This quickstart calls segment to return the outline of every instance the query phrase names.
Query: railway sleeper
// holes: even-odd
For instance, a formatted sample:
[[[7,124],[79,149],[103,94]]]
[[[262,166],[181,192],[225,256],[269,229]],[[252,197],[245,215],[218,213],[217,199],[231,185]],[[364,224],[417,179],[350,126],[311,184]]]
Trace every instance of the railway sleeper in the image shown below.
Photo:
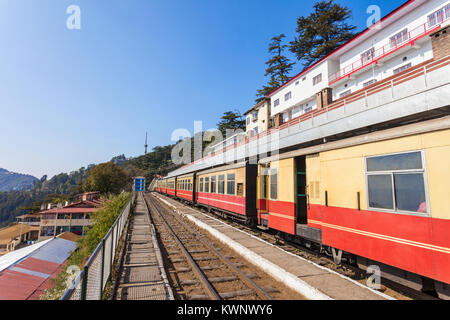
[[[277,289],[270,286],[269,286],[262,287],[263,290],[268,293],[279,293],[281,292]]]
[[[229,299],[238,297],[254,295],[255,294],[253,290],[242,290],[238,291],[223,293],[219,293],[222,299]]]
[[[211,283],[220,283],[236,281],[240,279],[239,277],[235,276],[226,276],[222,277],[216,277],[208,278],[208,281]],[[182,285],[193,285],[198,283],[198,280],[192,280],[188,279],[181,282]],[[258,277],[256,274],[250,274],[245,276],[251,279],[254,279]]]

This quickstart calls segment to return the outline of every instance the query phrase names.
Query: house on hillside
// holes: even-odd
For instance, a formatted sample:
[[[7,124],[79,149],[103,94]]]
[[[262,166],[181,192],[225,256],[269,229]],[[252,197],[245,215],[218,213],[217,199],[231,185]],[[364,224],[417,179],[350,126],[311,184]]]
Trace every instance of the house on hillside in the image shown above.
[[[20,224],[16,224],[16,225],[1,229],[0,230],[0,256],[1,256],[15,250],[28,243],[33,242],[37,240],[39,235],[39,226],[26,225]]]
[[[91,214],[97,211],[101,205],[100,194],[99,192],[89,192],[78,195],[78,201],[64,206],[52,207],[34,214],[29,214],[17,217],[17,221],[19,224],[30,225],[36,225],[39,220],[39,241],[45,240],[59,235],[65,232],[70,232],[82,236],[86,233],[89,227],[93,224],[93,220],[91,218]]]

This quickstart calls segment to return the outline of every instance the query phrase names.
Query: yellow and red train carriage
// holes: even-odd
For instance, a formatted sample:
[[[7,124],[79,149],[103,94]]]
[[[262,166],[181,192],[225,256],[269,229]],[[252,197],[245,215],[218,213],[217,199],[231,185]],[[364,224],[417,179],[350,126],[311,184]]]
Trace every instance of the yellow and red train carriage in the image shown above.
[[[261,160],[258,171],[258,215],[260,223],[287,235],[311,241],[355,255],[361,267],[365,267],[371,264],[378,265],[384,274],[398,280],[401,270],[408,272],[409,283],[420,287],[429,279],[436,280],[436,291],[449,295],[449,291],[446,287],[450,282],[450,200],[449,193],[450,169],[448,162],[450,155],[450,130],[438,130],[403,136],[398,136],[398,128],[384,131],[290,152],[276,157]]]
[[[415,124],[374,132],[296,150],[259,160],[258,165],[251,165],[245,162],[194,172],[188,175],[162,180],[161,192],[225,214],[251,224],[277,232],[289,239],[310,246],[316,246],[339,259],[342,254],[357,261],[358,265],[363,268],[372,265],[378,266],[384,276],[418,289],[432,288],[443,297],[450,298],[450,194],[449,190],[450,172],[450,116]],[[182,188],[186,183],[191,192]]]
[[[256,224],[256,180],[253,178],[256,176],[257,164],[252,165],[245,162],[234,164],[199,172],[196,176],[196,189],[195,202],[199,205],[212,209],[218,209],[229,214],[235,218],[249,224]]]
[[[176,197],[192,202],[194,201],[194,174],[188,174],[190,175],[186,175],[180,176],[176,178],[177,184],[176,193]]]
[[[166,185],[167,185],[165,193],[170,196],[175,197],[176,197],[176,178],[173,177],[166,180]]]

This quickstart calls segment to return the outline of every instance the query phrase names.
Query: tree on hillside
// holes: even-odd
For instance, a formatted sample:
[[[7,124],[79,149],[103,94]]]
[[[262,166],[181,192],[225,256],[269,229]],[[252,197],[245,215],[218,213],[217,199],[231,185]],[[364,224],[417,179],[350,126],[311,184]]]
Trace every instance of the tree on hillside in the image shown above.
[[[354,37],[355,35],[353,31],[356,27],[345,22],[351,17],[351,11],[348,7],[344,7],[333,2],[333,0],[327,0],[314,3],[314,11],[308,16],[298,18],[296,31],[298,35],[294,40],[290,42],[290,51],[296,55],[297,59],[302,61],[305,69],[326,56],[340,46]]]
[[[240,129],[244,130],[244,132],[246,128],[245,119],[241,113],[237,110],[233,111],[229,111],[225,112],[223,116],[221,117],[219,122],[217,125],[219,132],[220,130],[222,134],[225,140],[226,137],[226,133],[227,129],[233,130]]]
[[[255,99],[255,102],[258,103],[260,102],[267,96],[281,86],[281,84],[274,79],[271,79],[269,83],[268,84],[263,86],[261,90],[260,88],[257,92],[257,99]]]
[[[41,202],[39,201],[34,201],[29,205],[21,207],[18,207],[17,209],[22,211],[26,214],[30,214],[35,213],[40,211],[41,206]]]
[[[292,68],[295,63],[290,61],[283,53],[288,46],[283,44],[283,40],[286,36],[283,33],[278,36],[274,36],[271,40],[268,51],[271,57],[265,64],[269,66],[266,70],[265,77],[270,76],[270,80],[267,85],[264,85],[263,88],[257,91],[257,97],[256,101],[257,103],[264,99],[264,97],[268,95],[290,79],[289,74],[291,72]]]
[[[112,162],[118,165],[120,165],[125,162],[127,161],[127,159],[124,154],[117,156],[112,158],[111,161]]]
[[[90,171],[87,179],[83,183],[83,187],[84,191],[99,191],[104,194],[112,193],[117,194],[121,192],[130,182],[127,178],[127,176],[123,170],[118,166],[111,162],[107,162],[109,163],[104,163],[97,166]]]

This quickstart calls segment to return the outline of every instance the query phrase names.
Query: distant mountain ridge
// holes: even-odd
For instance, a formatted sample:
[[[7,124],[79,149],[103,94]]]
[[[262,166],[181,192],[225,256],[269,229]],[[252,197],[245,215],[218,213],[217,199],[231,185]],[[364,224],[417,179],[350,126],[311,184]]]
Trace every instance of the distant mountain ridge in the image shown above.
[[[0,191],[5,192],[10,191],[25,190],[29,190],[33,188],[34,182],[39,181],[36,177],[29,175],[12,172],[2,168],[0,168]]]

